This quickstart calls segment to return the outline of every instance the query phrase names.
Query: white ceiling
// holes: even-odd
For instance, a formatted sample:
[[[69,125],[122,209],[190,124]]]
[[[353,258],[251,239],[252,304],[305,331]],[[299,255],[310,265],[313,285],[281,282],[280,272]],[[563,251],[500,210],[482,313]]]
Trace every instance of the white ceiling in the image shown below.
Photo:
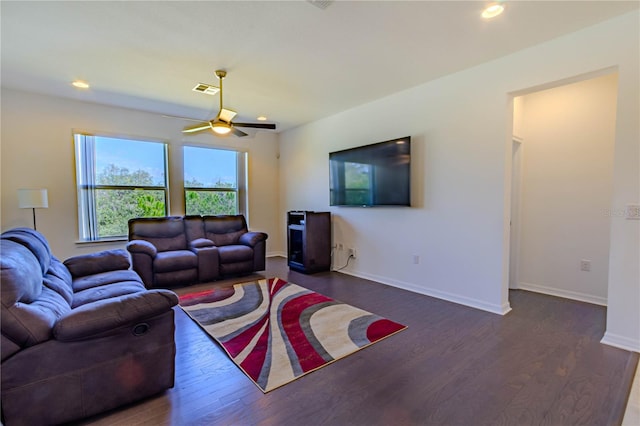
[[[278,124],[278,131],[309,122],[493,59],[639,8],[639,1],[507,1],[505,14],[489,22],[479,17],[485,1],[336,1],[323,10],[305,1],[174,1],[40,2],[3,0],[0,4],[1,22],[1,82],[3,86],[166,114],[211,119],[218,110],[218,98],[190,91],[197,82],[218,84],[213,70],[226,69],[229,73],[224,82],[224,105],[239,112],[236,121],[254,121],[259,114]],[[78,91],[68,83],[80,77],[92,85],[88,91]]]

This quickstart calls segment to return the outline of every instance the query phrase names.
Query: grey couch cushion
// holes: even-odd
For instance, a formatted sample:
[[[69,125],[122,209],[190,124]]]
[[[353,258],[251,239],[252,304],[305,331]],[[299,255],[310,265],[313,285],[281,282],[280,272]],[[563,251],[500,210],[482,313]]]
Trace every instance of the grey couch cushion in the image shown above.
[[[61,295],[69,305],[71,303],[73,298],[72,279],[71,275],[67,269],[59,260],[52,256],[52,260],[49,269],[43,278],[43,285],[51,289]]]
[[[106,272],[129,269],[130,264],[128,255],[126,251],[122,249],[114,249],[73,257],[64,261],[64,265],[66,266],[73,277],[84,276]]]
[[[40,264],[41,273],[45,273],[49,268],[52,255],[47,241],[43,235],[28,228],[16,228],[2,233],[2,238],[8,240],[13,241],[22,245],[32,252],[32,253]]]
[[[27,248],[13,241],[3,239],[0,243],[0,251],[3,255],[0,259],[1,271],[1,298],[3,306],[11,306],[17,302],[30,303],[36,300],[42,292],[42,274],[38,260]]]
[[[3,306],[1,318],[2,326],[2,334],[9,337],[15,343],[23,347],[28,347],[51,339],[51,331],[58,319],[71,311],[71,308],[59,294],[52,290],[45,287],[37,300],[29,304],[23,303],[16,303],[15,305],[8,307]]]
[[[110,272],[105,272],[98,274],[85,276],[74,279],[73,284],[73,288],[76,293],[87,289],[107,285],[117,285],[117,283],[128,281],[136,281],[141,283],[139,276],[134,271],[128,270],[118,270]]]
[[[243,215],[221,215],[219,216],[204,216],[203,218],[205,237],[206,238],[214,242],[215,246],[225,246],[231,244],[237,244],[241,236],[247,232],[247,226]]]
[[[219,247],[218,249],[221,263],[225,264],[230,263],[242,262],[247,261],[252,261],[254,253],[252,248],[247,246],[241,245],[229,245],[227,246]]]
[[[198,260],[197,256],[194,252],[187,250],[177,250],[175,251],[159,252],[154,260],[154,266],[156,273],[176,271],[194,268],[197,268],[198,264]]]
[[[144,285],[137,279],[135,280],[123,281],[111,284],[88,288],[84,290],[76,292],[73,297],[72,308],[74,308],[100,300],[111,298],[144,291],[145,289]]]
[[[159,252],[177,250],[183,250],[187,249],[187,241],[182,217],[168,217],[164,218],[150,218],[138,219],[130,223],[129,232],[129,240],[141,239],[152,243]]]
[[[17,345],[23,347],[31,346],[47,340],[51,337],[51,330],[57,319],[70,311],[70,284],[64,280],[71,278],[63,273],[61,263],[50,255],[50,251],[42,246],[43,237],[34,234],[31,238],[27,232],[15,231],[3,234],[3,238],[0,242],[1,288],[2,309],[0,318],[2,333]],[[34,252],[41,254],[50,264],[45,265],[34,256]],[[47,273],[43,278],[42,269],[46,269]],[[8,238],[4,238],[8,233]]]

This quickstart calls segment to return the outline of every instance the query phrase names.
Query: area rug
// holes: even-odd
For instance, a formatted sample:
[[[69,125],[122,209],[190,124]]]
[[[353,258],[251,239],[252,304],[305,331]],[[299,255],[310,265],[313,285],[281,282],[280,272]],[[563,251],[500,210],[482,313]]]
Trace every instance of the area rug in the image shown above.
[[[187,294],[180,297],[180,307],[221,345],[230,357],[251,380],[265,393],[284,385],[300,377],[405,329],[405,326],[278,278],[270,278],[248,283],[237,284],[232,287],[215,289]]]

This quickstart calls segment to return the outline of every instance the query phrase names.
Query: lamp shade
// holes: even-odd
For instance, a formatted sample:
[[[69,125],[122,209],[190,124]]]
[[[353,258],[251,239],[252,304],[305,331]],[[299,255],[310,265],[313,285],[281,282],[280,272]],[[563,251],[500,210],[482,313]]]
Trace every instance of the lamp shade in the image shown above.
[[[48,208],[48,196],[47,189],[18,189],[18,196],[19,208]]]

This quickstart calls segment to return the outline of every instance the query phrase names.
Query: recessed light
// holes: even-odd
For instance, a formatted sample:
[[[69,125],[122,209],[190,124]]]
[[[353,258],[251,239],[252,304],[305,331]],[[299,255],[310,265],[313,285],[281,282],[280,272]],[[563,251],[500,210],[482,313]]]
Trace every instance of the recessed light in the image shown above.
[[[76,80],[72,82],[72,85],[77,88],[86,89],[87,89],[90,87],[88,83],[84,81],[80,80]]]
[[[490,19],[496,17],[501,14],[504,10],[504,6],[498,3],[494,3],[485,8],[482,13],[482,17],[486,19]]]
[[[260,121],[266,121],[267,119],[268,118],[264,116],[261,116],[257,117],[257,120]]]

